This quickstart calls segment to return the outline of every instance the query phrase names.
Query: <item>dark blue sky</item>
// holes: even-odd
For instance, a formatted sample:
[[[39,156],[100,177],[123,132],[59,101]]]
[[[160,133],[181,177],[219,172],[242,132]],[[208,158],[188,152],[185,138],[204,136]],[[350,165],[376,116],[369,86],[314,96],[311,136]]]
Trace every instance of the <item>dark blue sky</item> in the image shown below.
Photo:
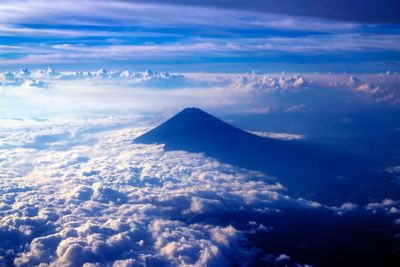
[[[360,0],[338,0],[334,1],[330,0],[282,0],[278,1],[270,0],[254,0],[250,1],[242,0],[207,0],[203,1],[187,0],[151,0],[142,2],[174,3],[178,5],[199,6],[208,6],[229,9],[247,10],[251,11],[273,13],[285,14],[303,16],[308,16],[348,21],[353,21],[373,23],[400,23],[400,18],[399,14],[400,8],[400,2],[396,0],[383,0],[379,1],[375,0],[370,1]]]
[[[117,1],[58,1],[54,4],[47,1],[25,1],[3,1],[0,7],[0,64],[2,69],[14,69],[22,66],[35,67],[55,66],[60,69],[126,68],[134,70],[149,68],[173,71],[210,71],[225,72],[248,71],[252,69],[267,71],[324,71],[371,72],[391,70],[397,72],[400,68],[400,43],[398,11],[399,7],[398,1],[309,1],[284,0],[280,1],[203,1],[199,4],[193,1]]]

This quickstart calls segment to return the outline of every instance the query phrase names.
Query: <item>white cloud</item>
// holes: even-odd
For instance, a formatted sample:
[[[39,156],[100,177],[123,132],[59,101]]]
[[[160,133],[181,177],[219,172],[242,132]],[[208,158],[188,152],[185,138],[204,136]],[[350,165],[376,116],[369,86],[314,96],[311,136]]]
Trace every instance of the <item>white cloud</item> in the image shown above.
[[[337,214],[342,215],[346,213],[347,212],[355,210],[358,208],[359,208],[357,204],[349,202],[345,202],[347,203],[343,203],[341,206],[337,207],[331,207],[331,209],[335,211]]]
[[[398,74],[388,75],[377,74],[373,75],[363,74],[365,75],[359,75],[363,78],[352,76],[349,77],[347,82],[342,81],[344,77],[337,76],[329,82],[329,86],[336,88],[346,89],[358,93],[371,102],[382,103],[389,103],[397,106],[400,102],[400,95],[397,90],[397,85],[399,81],[400,76]]]
[[[155,220],[150,227],[155,239],[155,247],[169,260],[172,265],[185,266],[189,265],[198,266],[210,265],[208,266],[227,265],[235,259],[239,259],[245,263],[247,255],[239,250],[237,242],[243,238],[239,232],[231,226],[223,227],[203,226],[196,224],[191,225],[188,227],[177,221],[163,221]],[[233,253],[235,248],[238,249],[237,254]]]
[[[283,254],[279,255],[279,257],[275,260],[278,262],[286,261],[290,259],[290,257],[284,254]]]
[[[155,82],[170,81],[176,84],[183,81],[185,77],[182,75],[173,74],[166,72],[159,72],[148,70],[144,72],[115,71],[108,71],[104,69],[101,69],[97,71],[87,72],[57,72],[50,67],[46,69],[40,69],[30,70],[26,68],[21,69],[15,72],[0,72],[0,80],[6,82],[2,85],[7,85],[6,81],[12,81],[13,83],[8,84],[21,85],[30,84],[30,86],[43,87],[46,83],[36,79],[43,79],[52,82],[57,82],[57,80],[71,80],[94,79],[111,79],[116,80],[121,79],[125,80],[128,79],[133,83],[147,83],[150,85],[157,86]]]
[[[297,112],[304,109],[306,105],[302,104],[297,104],[299,105],[295,105],[287,107],[284,110],[284,112],[290,113],[293,112]]]
[[[51,266],[74,266],[99,262],[122,266],[134,264],[162,264],[167,262],[178,265],[192,264],[196,266],[226,264],[232,261],[250,260],[255,254],[240,244],[245,240],[243,233],[232,226],[221,226],[204,223],[191,223],[177,218],[189,218],[193,215],[228,210],[234,211],[243,207],[256,210],[279,200],[297,205],[297,201],[281,195],[282,185],[268,181],[267,177],[261,173],[243,170],[221,163],[198,154],[190,154],[183,152],[165,152],[160,145],[144,145],[132,144],[132,140],[143,130],[128,128],[110,131],[94,131],[95,144],[75,143],[74,139],[68,139],[65,144],[68,149],[60,149],[48,144],[61,142],[57,139],[38,139],[37,136],[43,136],[43,128],[52,128],[51,133],[65,132],[67,128],[76,136],[83,137],[79,133],[108,123],[117,124],[113,120],[100,119],[63,122],[48,121],[32,123],[28,126],[22,122],[13,127],[13,137],[2,141],[9,148],[0,150],[0,194],[0,236],[0,253],[6,256],[1,259],[3,265],[12,260],[16,266],[28,266],[45,262]],[[32,142],[47,142],[46,148],[22,148]],[[29,137],[25,132],[34,135]]]
[[[127,110],[159,112],[175,112],[182,108],[189,106],[199,106],[208,110],[217,109],[221,111],[262,114],[280,112],[291,113],[303,110],[306,106],[308,111],[312,111],[320,102],[333,101],[332,105],[339,104],[346,101],[359,101],[367,103],[398,105],[400,96],[396,89],[400,80],[399,75],[361,74],[356,77],[346,74],[261,74],[253,73],[247,74],[187,73],[183,74],[151,71],[137,72],[100,69],[96,71],[57,71],[50,68],[32,70],[24,69],[14,72],[0,72],[0,88],[4,97],[2,106],[10,115],[13,110],[23,111],[29,109],[30,113],[43,112],[43,105],[47,106],[47,110],[52,114],[81,111],[106,110]],[[78,104],[77,99],[85,99],[85,105]],[[336,104],[338,94],[343,101]],[[315,101],[315,97],[316,97],[323,101]],[[29,90],[18,90],[23,87]],[[46,88],[51,90],[38,90]]]
[[[5,1],[0,8],[0,14],[4,25],[2,31],[4,35],[13,33],[17,35],[27,33],[29,29],[28,26],[20,27],[13,26],[18,24],[29,25],[33,20],[40,24],[52,25],[49,29],[33,28],[32,32],[34,36],[53,35],[58,35],[62,33],[67,37],[77,37],[81,35],[74,30],[58,29],[57,25],[97,25],[106,26],[115,25],[130,26],[135,25],[139,26],[154,25],[160,26],[171,25],[176,26],[189,25],[221,27],[252,28],[283,29],[301,31],[305,29],[318,32],[323,31],[334,31],[357,29],[360,25],[356,23],[341,22],[301,17],[267,14],[262,13],[210,8],[199,6],[195,7],[157,3],[151,4],[147,3],[129,2],[117,0],[92,2],[87,0],[79,1],[79,9],[76,1],[69,1],[63,0],[53,3],[43,0],[25,0],[19,2]],[[107,36],[109,31],[85,30],[86,35]],[[92,12],[84,12],[88,9]]]
[[[21,86],[24,88],[35,88],[33,87],[41,88],[45,88],[49,85],[46,83],[41,81],[33,80],[25,80],[22,84]]]
[[[270,107],[268,106],[264,107],[257,108],[245,109],[244,111],[245,113],[262,114],[266,114],[270,112]]]
[[[257,75],[253,73],[253,74],[244,75],[235,77],[232,81],[231,87],[236,90],[238,90],[256,93],[270,93],[281,90],[287,90],[294,89],[303,88],[308,84],[302,76],[287,76],[283,75],[279,77],[272,76],[266,75]]]
[[[259,131],[251,131],[251,133],[252,133],[259,136],[264,137],[276,139],[287,140],[298,140],[305,139],[305,136],[301,134],[280,133],[269,132]]]
[[[374,213],[376,213],[380,211],[390,214],[400,216],[400,201],[389,199],[384,199],[383,201],[379,202],[374,202],[367,204],[366,209],[369,210],[370,210]]]
[[[285,212],[284,207],[321,210],[344,215],[348,212],[362,208],[353,203],[345,203],[338,207],[330,207],[317,202],[288,196],[283,185],[274,178],[261,173],[226,165],[200,154],[192,154],[181,151],[165,152],[162,145],[147,145],[133,144],[132,140],[143,132],[145,127],[132,127],[132,122],[142,126],[142,118],[121,116],[78,119],[19,120],[1,126],[0,145],[0,256],[0,265],[13,262],[16,266],[29,266],[45,262],[51,266],[93,266],[97,263],[113,266],[154,265],[180,265],[209,266],[251,262],[262,253],[249,244],[245,234],[267,233],[275,229],[269,225],[254,221],[246,222],[243,228],[218,222],[216,214],[239,214],[242,210],[259,215]],[[381,203],[371,203],[365,209],[373,211],[381,209],[395,216],[399,211],[398,201],[386,200]],[[263,259],[272,262],[291,262],[290,256],[277,254]],[[195,220],[199,215],[217,219],[212,223],[206,220]]]

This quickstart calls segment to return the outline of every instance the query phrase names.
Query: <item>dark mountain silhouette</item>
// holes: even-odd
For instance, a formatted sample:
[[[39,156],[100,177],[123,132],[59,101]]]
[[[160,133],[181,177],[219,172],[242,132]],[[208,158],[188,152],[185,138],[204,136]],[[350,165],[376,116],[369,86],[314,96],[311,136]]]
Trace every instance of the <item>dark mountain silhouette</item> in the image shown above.
[[[135,143],[154,144],[152,143],[165,144],[165,150],[184,150],[190,152],[202,152],[206,155],[236,166],[261,171],[270,176],[274,176],[287,187],[291,195],[307,198],[329,204],[340,204],[346,201],[355,201],[359,203],[365,203],[381,196],[389,197],[397,194],[396,190],[391,190],[386,177],[384,173],[378,173],[367,170],[366,166],[371,167],[371,162],[367,159],[358,157],[354,155],[343,153],[330,148],[304,141],[287,141],[257,136],[230,125],[215,117],[197,108],[187,108],[159,126],[140,136],[134,140]]]

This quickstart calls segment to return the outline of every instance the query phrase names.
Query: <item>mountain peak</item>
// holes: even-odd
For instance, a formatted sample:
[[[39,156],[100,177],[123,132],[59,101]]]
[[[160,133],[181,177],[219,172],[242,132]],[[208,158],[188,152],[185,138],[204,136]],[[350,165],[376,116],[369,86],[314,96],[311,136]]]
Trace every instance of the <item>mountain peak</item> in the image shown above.
[[[200,114],[205,115],[212,116],[211,114],[197,107],[188,107],[183,109],[178,113],[176,115],[182,114],[193,115],[198,114],[198,115]]]
[[[180,143],[189,141],[196,143],[209,139],[213,139],[218,138],[222,135],[226,135],[233,132],[236,133],[240,132],[247,135],[248,133],[228,124],[204,111],[195,107],[192,107],[184,109],[174,116],[162,124],[141,136],[135,139],[135,142],[142,143],[163,143],[167,145],[177,142]]]
[[[195,112],[196,112],[207,113],[199,108],[195,107],[186,107],[188,108],[184,108],[180,113]]]
[[[179,116],[211,116],[211,115],[199,108],[195,107],[187,107],[189,108],[185,108],[175,115],[174,117]]]

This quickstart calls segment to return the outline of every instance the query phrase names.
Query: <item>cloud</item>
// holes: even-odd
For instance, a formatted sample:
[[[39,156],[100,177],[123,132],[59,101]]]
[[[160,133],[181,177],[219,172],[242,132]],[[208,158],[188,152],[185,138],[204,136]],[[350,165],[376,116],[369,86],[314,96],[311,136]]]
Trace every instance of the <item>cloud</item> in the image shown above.
[[[304,109],[307,106],[303,104],[298,104],[300,105],[295,105],[287,107],[284,110],[284,112],[290,113],[293,112],[297,112]]]
[[[400,213],[400,202],[396,200],[388,199],[384,199],[383,201],[379,202],[373,202],[369,203],[366,207],[367,210],[370,210],[374,213],[381,211],[386,212],[384,213],[399,215]]]
[[[230,26],[241,27],[244,25],[260,26],[264,24],[269,27],[300,28],[300,25],[296,25],[295,21],[304,22],[308,23],[309,29],[333,28],[347,28],[353,25],[350,23],[344,23],[333,21],[328,21],[320,22],[305,18],[300,18],[267,14],[263,14],[259,12],[246,11],[246,9],[234,10],[230,9],[220,10],[203,6],[171,5],[171,3],[166,3],[158,4],[152,3],[120,1],[116,0],[110,1],[96,1],[95,5],[92,1],[80,1],[81,6],[91,10],[91,12],[83,12],[82,9],[77,8],[74,1],[59,1],[58,4],[50,4],[45,1],[32,1],[27,0],[17,3],[6,1],[0,10],[4,24],[8,25],[25,24],[31,20],[35,20],[42,25],[47,24],[55,26],[58,25],[113,25],[132,26],[133,23],[140,26],[153,25],[163,26],[168,25],[212,25],[216,27]],[[77,36],[74,31],[64,29],[66,36]],[[48,32],[39,28],[32,32],[35,34],[45,34]],[[212,17],[219,23],[215,24],[207,20]],[[168,14],[181,14],[180,18],[173,16],[165,16]],[[251,20],[248,16],[249,14],[254,15]],[[130,16],[133,12],[136,16],[134,17]],[[59,33],[53,28],[55,34]],[[91,30],[86,33],[90,35]],[[109,33],[106,30],[104,34]]]
[[[357,204],[349,202],[345,203],[344,202],[341,206],[337,207],[331,207],[331,209],[335,211],[337,214],[342,215],[346,213],[347,212],[355,210],[359,208],[359,206]]]
[[[125,65],[129,65],[127,61],[132,60],[146,61],[158,63],[163,62],[167,63],[179,56],[186,60],[196,58],[200,56],[214,58],[220,60],[223,55],[234,55],[239,57],[264,58],[280,56],[285,56],[286,60],[293,62],[291,56],[300,54],[302,57],[330,55],[352,51],[356,53],[369,53],[373,52],[378,54],[385,51],[394,53],[399,51],[398,46],[399,38],[396,34],[388,35],[371,34],[367,36],[357,33],[351,34],[336,34],[325,36],[320,35],[299,37],[245,37],[238,39],[233,39],[229,36],[222,38],[208,37],[198,38],[188,37],[182,41],[173,41],[161,44],[155,43],[147,43],[127,44],[123,42],[119,44],[109,43],[105,41],[98,44],[86,43],[77,44],[66,42],[54,45],[43,45],[38,48],[34,46],[20,51],[15,51],[12,57],[8,57],[6,52],[0,59],[0,64],[13,66],[28,65],[59,64],[77,66],[77,60],[86,65],[108,64],[112,62]]]
[[[156,87],[167,86],[171,84],[175,86],[180,86],[184,85],[185,77],[179,74],[173,74],[166,72],[159,72],[148,70],[141,72],[129,72],[128,70],[120,71],[108,71],[103,68],[97,71],[87,72],[57,72],[49,67],[46,69],[36,69],[31,71],[27,68],[20,69],[19,71],[13,72],[0,72],[0,80],[5,81],[0,85],[7,86],[18,86],[20,85],[25,88],[38,87],[43,88],[47,87],[49,82],[53,82],[67,80],[101,79],[118,80],[128,80],[134,84],[139,84]],[[46,82],[35,79],[42,79],[48,81]]]
[[[379,103],[383,102],[384,103],[391,103],[395,105],[396,105],[400,104],[400,94],[391,88],[386,87],[382,88],[378,85],[372,85],[368,83],[361,83],[355,90],[355,91],[363,94],[374,101]]]
[[[72,140],[68,150],[58,150],[48,145],[45,150],[17,147],[0,150],[1,180],[1,190],[0,251],[3,256],[0,263],[28,266],[45,262],[53,266],[79,266],[85,263],[114,263],[121,266],[132,264],[163,264],[170,263],[178,265],[192,264],[201,265],[227,264],[233,260],[251,260],[254,254],[240,244],[246,240],[242,232],[231,226],[217,226],[205,223],[191,223],[177,218],[227,209],[232,209],[236,206],[263,205],[281,199],[279,192],[283,186],[254,180],[263,179],[264,175],[254,172],[243,171],[196,154],[191,155],[183,152],[164,152],[161,146],[137,145],[130,143],[139,132],[130,128],[108,132],[96,131],[97,143],[93,146],[74,146]],[[51,124],[55,132],[64,132],[64,127],[71,129],[85,125],[75,122],[75,126],[70,124]],[[36,136],[43,136],[40,127],[12,129],[19,132],[34,131]],[[59,142],[59,138],[46,138],[46,143]],[[93,128],[104,120],[90,122]],[[218,184],[219,190],[214,190],[210,184]],[[8,139],[9,145],[18,140]],[[29,156],[29,160],[21,155]]]
[[[268,106],[264,107],[257,108],[245,109],[244,111],[245,113],[262,114],[266,114],[270,112],[270,107]]]
[[[300,134],[281,133],[265,132],[255,131],[251,131],[251,133],[252,133],[259,136],[269,138],[285,140],[299,140],[307,138],[304,135]]]
[[[173,221],[157,221],[153,222],[150,227],[156,241],[155,245],[162,255],[166,256],[169,260],[171,264],[181,266],[189,265],[200,266],[208,265],[213,266],[222,265],[226,265],[235,260],[239,260],[245,262],[249,256],[244,253],[239,249],[237,255],[233,252],[232,248],[238,247],[237,241],[242,239],[241,233],[231,226],[223,227],[214,227],[210,226],[205,228],[200,225],[193,225],[189,228],[185,227],[181,222]]]
[[[345,89],[356,93],[362,95],[363,98],[370,102],[381,103],[388,103],[394,105],[398,105],[400,96],[396,89],[396,85],[399,81],[399,74],[390,75],[386,75],[378,74],[373,75],[363,74],[361,78],[356,76],[338,75],[331,75],[330,81],[327,83],[319,78],[315,76],[314,86],[316,86],[324,84],[324,86],[339,89]]]
[[[253,73],[253,74],[238,76],[231,80],[230,86],[235,90],[244,91],[250,93],[256,94],[263,93],[272,93],[278,91],[293,90],[306,88],[306,82],[304,78],[300,75],[296,76],[289,76],[283,75],[279,77],[267,75],[258,75]]]
[[[385,171],[392,174],[400,174],[400,166],[393,166],[385,168]]]
[[[223,1],[218,4],[206,4],[127,1],[118,0],[106,1],[78,1],[81,8],[77,8],[76,1],[59,1],[55,4],[44,0],[26,0],[18,2],[5,1],[0,8],[0,35],[5,37],[0,48],[0,64],[15,67],[23,65],[38,67],[48,64],[53,64],[68,69],[75,68],[82,69],[103,66],[122,66],[132,69],[150,67],[167,66],[169,70],[191,71],[195,70],[218,71],[245,71],[256,66],[265,69],[266,65],[259,62],[269,61],[267,71],[280,70],[287,65],[302,69],[306,68],[298,61],[311,63],[313,69],[326,69],[325,65],[329,65],[336,70],[361,68],[369,72],[372,68],[381,71],[388,61],[396,61],[399,39],[398,33],[394,26],[380,23],[371,25],[365,22],[340,21],[317,17],[297,16],[287,12],[260,12],[265,3],[240,4],[236,2],[230,3]],[[349,52],[354,53],[352,62],[348,62],[346,56]],[[296,6],[296,10],[305,9],[297,4],[293,3],[285,6]],[[268,5],[271,10],[281,4],[275,3]],[[365,5],[350,14],[359,14]],[[391,65],[391,70],[395,70],[395,65]],[[328,10],[337,10],[337,6]],[[256,11],[253,5],[259,6]]]
[[[41,72],[45,72],[40,70],[39,70],[34,73],[31,73],[27,68],[23,68],[16,72],[11,72],[7,71],[3,72],[0,72],[0,86],[9,87],[21,86],[21,87],[26,89],[33,88],[47,88],[48,85],[49,84],[40,80],[32,79],[37,76],[36,73]]]
[[[253,262],[295,264],[295,258],[280,252],[275,254],[261,250],[249,239],[249,235],[275,233],[275,228],[270,226],[268,219],[262,220],[263,216],[290,216],[292,210],[326,214],[329,218],[363,210],[372,212],[383,210],[391,216],[395,216],[399,208],[396,200],[371,203],[365,207],[352,203],[345,203],[335,208],[303,198],[291,197],[278,179],[258,172],[236,168],[200,154],[192,154],[181,151],[166,152],[161,145],[147,145],[133,144],[132,140],[147,128],[142,117],[128,116],[101,117],[36,120],[32,119],[8,120],[13,123],[3,124],[0,142],[0,265],[30,266],[44,263],[54,266],[94,266],[98,263],[113,266],[152,265],[203,266],[226,265]],[[224,217],[234,216],[231,221]]]
[[[42,0],[38,1],[27,0],[18,2],[6,1],[0,8],[1,19],[0,34],[7,37],[16,37],[17,42],[6,41],[0,48],[0,63],[13,66],[26,65],[40,66],[46,64],[72,65],[80,68],[84,65],[95,66],[102,64],[107,65],[111,62],[115,65],[132,65],[131,59],[143,65],[143,60],[152,62],[154,66],[178,61],[188,67],[187,60],[210,64],[210,57],[220,64],[227,56],[237,63],[242,61],[233,59],[233,56],[241,59],[272,58],[283,55],[283,61],[296,62],[298,55],[314,60],[312,56],[344,54],[350,51],[360,53],[377,54],[373,60],[382,61],[381,52],[398,52],[399,37],[393,28],[380,24],[372,26],[357,23],[333,21],[324,19],[272,14],[252,10],[229,8],[217,9],[209,5],[171,5],[171,3],[153,3],[118,1],[79,1],[81,9],[76,8],[75,1],[59,1],[55,5]],[[266,38],[265,31],[274,33]],[[218,37],[213,33],[218,26]],[[81,10],[92,10],[85,13]],[[28,46],[25,39],[29,40]]]
[[[275,260],[278,262],[286,261],[290,259],[290,257],[284,254],[283,254],[279,255],[279,257]]]
[[[400,102],[397,87],[400,75],[394,73],[390,75],[382,74],[332,74],[254,73],[228,74],[216,73],[176,73],[151,71],[135,72],[124,70],[107,70],[103,68],[95,71],[58,71],[51,68],[39,69],[28,69],[24,68],[17,71],[0,71],[0,89],[2,94],[0,111],[13,117],[24,116],[42,117],[51,114],[65,115],[77,112],[86,113],[105,111],[113,111],[118,112],[122,109],[135,113],[140,112],[154,112],[171,113],[188,106],[198,106],[208,110],[229,113],[267,114],[272,116],[282,113],[292,117],[296,111],[305,116],[329,106],[342,106],[347,102],[366,107],[381,106],[396,108]],[[85,105],[78,104],[77,98],[85,100]],[[353,78],[359,81],[357,85],[350,82]],[[269,131],[265,129],[253,129],[261,131]],[[277,129],[276,131],[290,131]]]
[[[21,86],[24,88],[45,88],[49,85],[46,83],[41,81],[33,80],[25,80],[22,84]]]

